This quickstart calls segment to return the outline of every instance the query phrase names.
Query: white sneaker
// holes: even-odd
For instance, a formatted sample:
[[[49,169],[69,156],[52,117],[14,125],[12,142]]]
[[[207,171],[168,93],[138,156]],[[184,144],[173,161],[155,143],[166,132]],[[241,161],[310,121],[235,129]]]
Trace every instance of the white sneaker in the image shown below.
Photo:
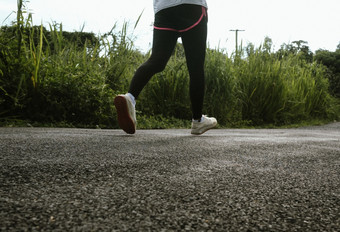
[[[192,123],[192,127],[191,134],[196,135],[200,135],[204,133],[208,130],[213,128],[217,125],[217,121],[216,119],[212,117],[208,117],[204,115],[203,114],[201,121],[202,122],[197,122],[193,121]]]
[[[136,116],[135,107],[130,97],[126,94],[124,95],[119,95],[115,97],[114,102],[117,111],[118,121],[120,128],[124,130],[126,133],[130,134],[134,134],[136,130],[136,123],[137,125]]]

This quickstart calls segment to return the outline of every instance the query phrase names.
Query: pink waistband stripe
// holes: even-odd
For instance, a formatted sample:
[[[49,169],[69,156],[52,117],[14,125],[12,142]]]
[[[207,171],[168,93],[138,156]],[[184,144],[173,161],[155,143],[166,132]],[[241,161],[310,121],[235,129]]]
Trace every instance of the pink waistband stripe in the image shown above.
[[[198,21],[191,26],[187,28],[182,30],[178,30],[171,28],[166,28],[158,27],[154,26],[154,29],[161,30],[172,31],[181,33],[184,32],[188,31],[193,28],[197,26],[202,20],[204,16],[208,16],[207,15],[205,7],[202,6],[202,14]]]

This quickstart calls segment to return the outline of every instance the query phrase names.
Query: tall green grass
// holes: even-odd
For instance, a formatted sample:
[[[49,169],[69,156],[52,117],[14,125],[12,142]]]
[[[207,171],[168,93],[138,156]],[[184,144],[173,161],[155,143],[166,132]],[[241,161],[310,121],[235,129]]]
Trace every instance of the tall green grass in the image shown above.
[[[150,54],[142,54],[134,48],[133,41],[127,33],[128,25],[124,24],[120,31],[115,24],[111,31],[103,35],[79,32],[69,33],[63,31],[62,24],[50,24],[48,31],[42,26],[33,26],[32,16],[27,12],[25,2],[18,0],[17,22],[11,27],[0,27],[0,119],[24,119],[41,122],[64,123],[81,126],[85,125],[117,128],[116,113],[113,103],[114,96],[126,92],[132,77],[138,66],[148,58]],[[263,46],[246,50],[240,47],[240,53],[229,55],[218,49],[207,49],[206,64],[206,90],[204,106],[204,113],[216,117],[221,126],[265,125],[269,124],[282,125],[313,119],[333,120],[338,118],[335,99],[329,94],[325,68],[317,63],[309,63],[297,55],[278,56],[273,52],[265,39]],[[137,116],[140,128],[164,128],[168,126],[188,127],[191,116],[189,89],[189,77],[186,65],[183,47],[178,45],[165,70],[154,76],[143,91],[137,104]]]
[[[265,44],[257,48],[252,48],[242,60],[240,54],[234,54],[230,56],[217,49],[208,49],[205,68],[206,76],[206,90],[204,108],[206,113],[216,117],[222,126],[232,126],[251,125],[255,126],[266,125],[284,125],[312,119],[334,119],[338,117],[335,100],[328,92],[328,81],[325,77],[327,69],[316,63],[308,63],[298,56],[293,54],[280,58],[270,51],[271,47]],[[167,68],[162,73],[155,76],[146,87],[142,100],[141,110],[146,113],[157,114],[164,114],[170,117],[177,117],[189,119],[191,115],[189,93],[189,79],[184,57],[177,57],[176,53],[171,59]]]
[[[142,55],[133,49],[133,44],[126,34],[127,27],[126,23],[120,31],[115,27],[109,33],[94,38],[94,42],[88,39],[81,38],[82,35],[91,33],[73,33],[77,38],[68,39],[60,24],[51,24],[48,32],[43,26],[37,27],[33,25],[32,17],[25,9],[25,2],[18,0],[18,20],[13,27],[2,27],[0,38],[1,53],[0,57],[1,81],[1,110],[0,117],[26,119],[44,122],[66,122],[76,125],[102,125],[106,127],[116,127],[117,125],[112,99],[115,95],[125,90],[134,71],[133,66],[140,62]],[[16,29],[15,33],[11,30]]]
[[[238,65],[235,67],[236,85],[238,90],[237,97],[240,101],[242,110],[242,120],[251,120],[253,124],[274,123],[276,124],[287,123],[301,119],[306,120],[314,116],[320,116],[327,117],[326,112],[331,106],[327,80],[324,76],[326,70],[315,63],[307,63],[296,55],[291,55],[280,60],[274,55],[260,49],[257,49]]]

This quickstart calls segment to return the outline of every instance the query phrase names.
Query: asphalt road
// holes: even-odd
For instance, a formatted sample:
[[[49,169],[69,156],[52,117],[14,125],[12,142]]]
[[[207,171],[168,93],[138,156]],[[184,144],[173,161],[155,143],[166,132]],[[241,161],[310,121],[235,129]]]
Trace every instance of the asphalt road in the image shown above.
[[[340,122],[325,126],[295,129],[225,130],[212,130],[201,136],[190,136],[190,130],[141,130],[131,136],[119,130],[54,129],[48,128],[0,128],[0,231],[187,231],[340,231]]]

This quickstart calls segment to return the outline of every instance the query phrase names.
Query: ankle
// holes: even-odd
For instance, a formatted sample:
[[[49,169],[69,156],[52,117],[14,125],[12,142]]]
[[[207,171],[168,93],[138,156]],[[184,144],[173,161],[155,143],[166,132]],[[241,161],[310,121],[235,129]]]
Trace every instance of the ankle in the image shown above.
[[[203,122],[204,121],[204,117],[202,116],[201,118],[197,119],[192,119],[192,122]]]
[[[134,107],[136,104],[136,102],[135,97],[130,93],[125,94],[130,98],[132,103],[133,103]]]

